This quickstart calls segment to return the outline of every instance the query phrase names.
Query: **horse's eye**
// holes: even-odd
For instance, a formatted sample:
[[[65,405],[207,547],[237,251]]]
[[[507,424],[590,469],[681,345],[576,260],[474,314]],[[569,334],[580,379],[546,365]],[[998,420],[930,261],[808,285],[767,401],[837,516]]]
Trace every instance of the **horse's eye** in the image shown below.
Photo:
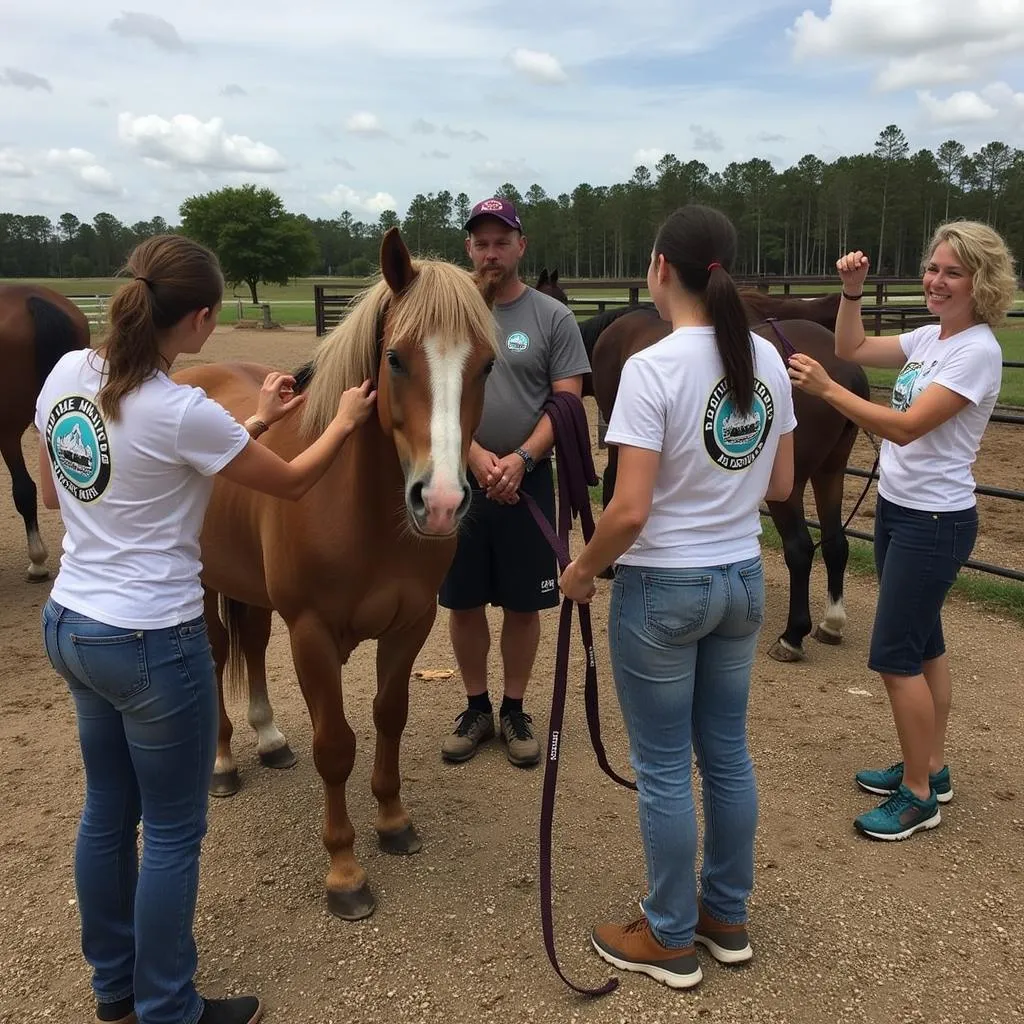
[[[486,364],[483,369],[483,374],[485,377],[489,375],[493,369],[494,365],[494,360],[490,359]]]
[[[386,354],[386,358],[388,366],[392,371],[400,372],[403,370],[401,361],[396,351],[392,349],[389,349]]]

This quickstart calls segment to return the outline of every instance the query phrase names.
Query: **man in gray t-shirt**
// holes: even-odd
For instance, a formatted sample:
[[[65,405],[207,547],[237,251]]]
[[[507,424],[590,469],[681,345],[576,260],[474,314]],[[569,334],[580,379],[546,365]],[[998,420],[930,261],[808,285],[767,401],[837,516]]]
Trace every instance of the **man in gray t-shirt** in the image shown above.
[[[494,276],[497,284],[495,307],[500,353],[486,385],[483,415],[468,455],[473,504],[460,529],[457,553],[439,594],[439,603],[450,610],[450,635],[469,703],[441,748],[447,761],[466,761],[474,755],[480,743],[496,735],[488,688],[487,659],[491,641],[485,606],[490,604],[504,609],[500,646],[504,671],[504,692],[498,718],[510,761],[517,766],[535,765],[540,759],[540,747],[522,703],[540,640],[540,609],[558,606],[557,560],[518,494],[527,492],[555,525],[555,496],[550,456],[554,439],[552,424],[541,410],[553,391],[565,390],[581,396],[583,375],[591,370],[575,315],[565,305],[523,284],[517,271],[527,245],[515,206],[507,200],[494,198],[476,204],[466,224],[466,249],[477,273]]]

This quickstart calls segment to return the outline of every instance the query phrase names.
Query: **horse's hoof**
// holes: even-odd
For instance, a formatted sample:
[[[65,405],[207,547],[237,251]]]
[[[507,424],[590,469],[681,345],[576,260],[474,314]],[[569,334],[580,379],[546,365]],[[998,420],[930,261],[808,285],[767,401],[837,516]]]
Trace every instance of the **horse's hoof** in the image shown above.
[[[803,650],[794,650],[779,639],[770,649],[768,653],[773,660],[784,663],[794,663],[802,661],[806,658]]]
[[[824,644],[835,646],[842,644],[842,636],[828,631],[819,625],[815,629],[812,635],[814,639]]]
[[[30,569],[25,574],[24,578],[26,582],[35,584],[49,581],[51,577],[49,571],[43,569],[39,574]]]
[[[231,769],[230,771],[213,773],[208,791],[211,796],[220,798],[229,797],[237,793],[240,788],[240,778],[237,769]]]
[[[376,908],[376,901],[370,890],[368,883],[364,882],[359,888],[349,891],[327,889],[327,904],[329,912],[334,916],[347,921],[357,921],[367,918],[373,914]]]
[[[296,764],[298,759],[287,743],[282,746],[267,752],[260,752],[259,757],[261,764],[267,768],[278,769],[287,769],[292,767]]]
[[[414,826],[410,824],[399,830],[392,832],[378,832],[378,838],[380,849],[387,854],[398,855],[411,855],[420,852],[423,844]]]

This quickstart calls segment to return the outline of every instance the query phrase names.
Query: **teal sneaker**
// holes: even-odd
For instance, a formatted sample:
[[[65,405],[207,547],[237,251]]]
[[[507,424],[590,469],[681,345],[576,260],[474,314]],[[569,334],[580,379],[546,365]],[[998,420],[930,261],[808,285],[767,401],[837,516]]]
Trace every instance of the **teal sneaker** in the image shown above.
[[[917,831],[935,828],[942,821],[936,797],[932,793],[927,800],[921,800],[901,783],[897,791],[878,807],[857,817],[854,823],[856,828],[865,835],[878,840],[894,841],[908,838]]]
[[[866,792],[890,797],[897,791],[902,783],[904,766],[902,761],[884,770],[864,770],[857,773],[855,777],[857,785]],[[953,792],[948,765],[944,765],[940,772],[929,774],[929,782],[939,804],[948,804],[953,798]]]

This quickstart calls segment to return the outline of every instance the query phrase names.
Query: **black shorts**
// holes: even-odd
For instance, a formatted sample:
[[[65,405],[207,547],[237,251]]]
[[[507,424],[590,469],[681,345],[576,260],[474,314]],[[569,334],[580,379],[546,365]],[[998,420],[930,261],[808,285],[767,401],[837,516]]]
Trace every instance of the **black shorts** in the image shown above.
[[[559,602],[557,559],[523,499],[514,505],[503,505],[488,499],[469,473],[473,501],[460,529],[456,555],[439,592],[439,604],[451,610],[466,610],[490,604],[510,611],[529,612],[556,607]],[[544,459],[524,477],[519,491],[529,494],[554,527],[556,512],[554,486],[551,459]]]

